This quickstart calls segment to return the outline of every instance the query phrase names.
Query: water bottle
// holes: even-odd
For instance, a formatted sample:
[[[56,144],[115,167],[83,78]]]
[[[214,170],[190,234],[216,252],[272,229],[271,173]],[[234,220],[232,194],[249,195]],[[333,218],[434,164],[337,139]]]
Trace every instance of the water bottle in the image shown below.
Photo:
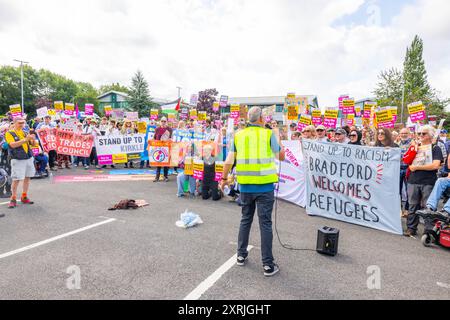
[[[230,189],[228,185],[225,186],[223,192],[224,190],[224,194],[228,196],[229,195],[231,190]]]
[[[50,169],[49,174],[49,179],[51,184],[54,184],[54,179],[52,171]]]

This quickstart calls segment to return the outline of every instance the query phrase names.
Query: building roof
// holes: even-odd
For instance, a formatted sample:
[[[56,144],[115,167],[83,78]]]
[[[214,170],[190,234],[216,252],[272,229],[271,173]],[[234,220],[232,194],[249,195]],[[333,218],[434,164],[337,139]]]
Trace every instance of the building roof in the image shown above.
[[[262,97],[231,97],[228,102],[228,104],[242,104],[258,106],[284,105],[286,97],[284,96],[264,96]],[[313,95],[300,95],[308,98],[308,103],[314,105],[317,101],[317,96]]]
[[[97,97],[97,99],[101,99],[109,95],[114,93],[114,94],[122,96],[126,98],[130,97],[128,96],[129,95],[123,92],[114,91],[110,91],[105,93],[104,93],[101,95]]]

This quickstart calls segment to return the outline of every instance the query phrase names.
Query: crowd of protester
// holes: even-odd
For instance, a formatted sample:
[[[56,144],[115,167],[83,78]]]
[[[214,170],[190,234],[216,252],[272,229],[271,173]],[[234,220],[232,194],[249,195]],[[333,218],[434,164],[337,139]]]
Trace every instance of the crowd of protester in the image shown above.
[[[407,228],[405,235],[412,236],[416,235],[419,222],[418,210],[434,211],[438,209],[438,202],[444,192],[450,185],[448,162],[450,143],[447,139],[447,131],[443,130],[438,134],[434,126],[426,125],[414,130],[400,127],[399,131],[384,128],[374,129],[368,127],[346,126],[334,129],[323,126],[307,126],[300,131],[295,123],[285,126],[274,120],[267,120],[265,127],[276,132],[282,140],[297,140],[310,139],[324,142],[386,148],[400,148],[402,155],[400,167],[400,195],[402,203],[402,216],[407,219]],[[192,141],[190,136],[182,135],[181,132],[197,133],[202,135],[202,141],[213,142],[215,147],[206,147],[199,149],[195,143],[190,144],[184,156],[194,159],[201,159],[204,164],[204,175],[202,181],[181,171],[177,176],[177,197],[185,197],[186,193],[192,198],[200,195],[204,199],[220,200],[224,195],[224,191],[220,190],[215,174],[215,162],[225,160],[233,139],[227,132],[227,127],[222,123],[218,126],[216,121],[208,120],[202,124],[194,120],[183,120],[171,122],[164,117],[159,121],[152,120],[147,124],[154,127],[154,139],[163,141],[186,142]],[[54,171],[73,168],[82,165],[86,170],[92,167],[98,169],[107,167],[99,166],[95,145],[89,157],[73,157],[57,154],[56,151],[44,152],[36,134],[37,130],[49,128],[60,128],[62,123],[47,117],[31,119],[22,129],[34,138],[32,147],[37,177],[45,176],[48,170]],[[137,121],[112,119],[105,117],[98,120],[88,117],[75,124],[74,132],[84,135],[102,136],[117,135],[133,135],[138,133]],[[2,148],[0,168],[10,175],[11,167],[8,158],[8,143],[4,136],[14,126],[11,118],[5,117],[0,124],[0,136],[2,140]],[[425,165],[412,165],[419,146],[431,145],[432,161]],[[240,205],[239,190],[235,175],[231,174],[229,177],[231,189],[225,190],[225,194]],[[165,182],[169,181],[169,167],[157,167],[155,182],[159,182],[162,174]],[[11,197],[10,182],[0,189],[0,197]],[[246,121],[242,119],[234,125],[234,133],[247,127]],[[172,169],[177,173],[178,168],[185,169],[185,157],[181,157],[178,165]],[[149,168],[149,161],[139,161],[139,168]],[[136,163],[129,161],[123,168],[135,168]],[[450,201],[441,213],[448,214],[450,210]]]

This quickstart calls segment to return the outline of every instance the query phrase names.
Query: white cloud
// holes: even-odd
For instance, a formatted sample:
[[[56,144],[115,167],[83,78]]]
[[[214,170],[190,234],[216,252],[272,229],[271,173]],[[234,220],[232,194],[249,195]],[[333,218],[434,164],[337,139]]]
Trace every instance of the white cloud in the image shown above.
[[[334,21],[358,11],[365,0],[302,1],[292,0],[270,1],[242,0],[159,0],[146,1],[128,0],[65,1],[45,0],[36,1],[16,0],[0,0],[0,18],[6,15],[8,19],[0,21],[0,64],[12,64],[13,58],[24,58],[34,67],[49,69],[80,81],[87,81],[97,85],[112,82],[129,83],[132,75],[139,67],[149,80],[153,96],[175,98],[177,93],[176,86],[183,86],[182,94],[187,98],[198,90],[215,87],[222,93],[232,96],[281,95],[294,91],[300,94],[318,94],[321,106],[335,105],[340,93],[348,93],[357,98],[370,96],[381,70],[394,66],[400,67],[406,50],[415,33],[421,34],[425,43],[425,57],[432,85],[449,97],[450,61],[450,34],[449,5],[446,0],[422,0],[408,6],[396,15],[390,26],[333,26]]]

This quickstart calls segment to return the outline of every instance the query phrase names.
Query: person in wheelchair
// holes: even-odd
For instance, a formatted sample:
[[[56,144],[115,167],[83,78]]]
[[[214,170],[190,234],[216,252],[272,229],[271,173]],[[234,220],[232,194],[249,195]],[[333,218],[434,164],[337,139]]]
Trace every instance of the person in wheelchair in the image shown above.
[[[44,154],[44,153],[39,143],[40,142],[36,140],[34,145],[31,146],[31,147],[35,161],[34,160],[36,171],[36,178],[40,178],[48,176],[47,163],[48,165],[49,160],[48,156]],[[35,134],[34,130],[29,131],[31,134]]]

